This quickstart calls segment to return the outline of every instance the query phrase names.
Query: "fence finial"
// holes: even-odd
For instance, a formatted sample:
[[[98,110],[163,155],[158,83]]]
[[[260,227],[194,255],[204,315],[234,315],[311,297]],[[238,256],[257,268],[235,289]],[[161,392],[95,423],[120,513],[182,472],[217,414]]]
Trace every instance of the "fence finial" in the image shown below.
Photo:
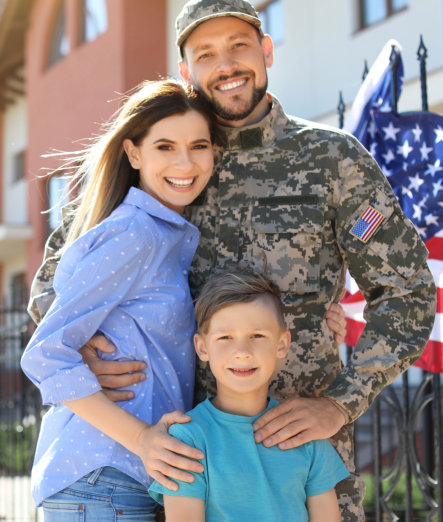
[[[342,92],[340,89],[339,94],[339,100],[337,108],[338,115],[339,121],[339,128],[342,129],[344,125],[344,121],[345,105],[343,98]]]
[[[361,80],[364,81],[369,71],[368,63],[366,59],[364,61],[364,67]]]
[[[422,109],[424,111],[428,111],[427,81],[426,74],[426,60],[428,56],[427,49],[423,41],[422,35],[420,35],[420,41],[419,46],[417,52],[417,58],[420,64],[420,81],[421,87]]]
[[[398,114],[398,90],[397,75],[399,64],[398,55],[398,51],[395,45],[396,44],[392,44],[390,58],[391,82],[391,104],[393,114]]]

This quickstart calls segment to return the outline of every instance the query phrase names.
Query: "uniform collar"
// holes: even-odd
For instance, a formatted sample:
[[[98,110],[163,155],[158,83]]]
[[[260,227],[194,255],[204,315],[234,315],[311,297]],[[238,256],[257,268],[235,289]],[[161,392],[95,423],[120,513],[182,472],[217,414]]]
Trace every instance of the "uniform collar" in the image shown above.
[[[272,144],[278,137],[281,132],[282,126],[287,122],[287,117],[280,103],[276,97],[268,93],[267,95],[272,108],[265,117],[257,123],[247,126],[239,128],[229,127],[218,125],[216,131],[216,144],[225,149],[233,150],[234,149],[247,150]]]

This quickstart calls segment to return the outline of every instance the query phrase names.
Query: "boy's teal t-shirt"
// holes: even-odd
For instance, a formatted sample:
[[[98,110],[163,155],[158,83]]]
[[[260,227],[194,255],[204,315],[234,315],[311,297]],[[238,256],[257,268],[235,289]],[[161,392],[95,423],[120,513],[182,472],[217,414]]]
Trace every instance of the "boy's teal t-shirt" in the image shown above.
[[[169,430],[170,434],[186,443],[203,451],[205,457],[202,462],[205,471],[195,475],[195,480],[191,484],[178,481],[179,491],[171,491],[155,481],[148,491],[157,502],[163,503],[163,494],[202,498],[205,502],[206,522],[233,521],[308,521],[305,498],[326,492],[350,474],[328,440],[314,441],[290,450],[280,450],[277,446],[268,448],[254,442],[252,423],[263,413],[253,417],[238,416],[219,411],[208,398],[188,413],[192,419],[189,423],[172,425]],[[276,401],[270,398],[267,410],[277,405]]]

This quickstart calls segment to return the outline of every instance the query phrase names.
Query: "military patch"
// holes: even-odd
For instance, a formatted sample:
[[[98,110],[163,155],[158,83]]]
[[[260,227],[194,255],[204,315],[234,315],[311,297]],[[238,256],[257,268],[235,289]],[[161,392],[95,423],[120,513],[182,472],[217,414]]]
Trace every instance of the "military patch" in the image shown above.
[[[360,240],[365,243],[370,239],[378,227],[386,217],[369,205],[367,208],[361,215],[350,231],[351,234],[356,237]]]

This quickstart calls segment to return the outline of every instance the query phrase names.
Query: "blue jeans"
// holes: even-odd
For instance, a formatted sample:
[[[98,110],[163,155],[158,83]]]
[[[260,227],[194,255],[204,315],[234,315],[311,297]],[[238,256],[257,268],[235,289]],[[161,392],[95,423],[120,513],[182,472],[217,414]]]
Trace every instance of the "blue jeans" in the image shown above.
[[[150,521],[155,521],[155,515],[159,506],[150,496],[144,486],[122,472],[112,467],[106,467],[95,470],[68,487],[43,501],[44,522],[67,522]]]

